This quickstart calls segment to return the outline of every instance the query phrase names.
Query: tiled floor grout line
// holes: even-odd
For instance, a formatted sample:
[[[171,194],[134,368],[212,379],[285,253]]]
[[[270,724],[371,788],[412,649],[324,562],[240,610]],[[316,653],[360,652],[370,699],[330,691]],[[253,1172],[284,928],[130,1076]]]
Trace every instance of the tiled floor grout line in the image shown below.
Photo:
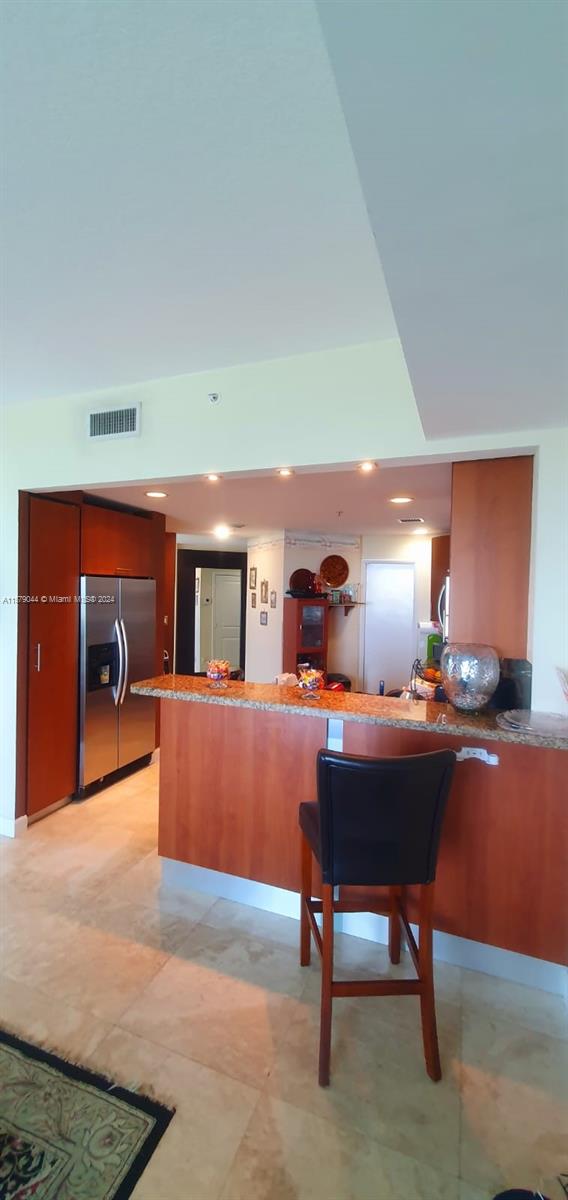
[[[221,1200],[226,1185],[245,1139],[250,1128],[253,1123],[258,1108],[262,1101],[264,1095],[263,1091],[259,1091],[258,1097],[250,1116],[242,1136],[239,1141],[232,1158],[223,1177],[221,1185],[216,1195],[215,1200]],[[226,1200],[230,1200],[229,1196]]]
[[[119,1032],[127,1034],[151,1045],[165,1054],[176,1056],[211,1073],[222,1077],[258,1093],[262,1094],[263,1088],[227,1071],[221,1066],[212,1066],[209,1062],[205,1062],[181,1049],[168,1046],[158,1041],[145,1031],[143,1034],[127,1026],[117,1024],[116,1028]]]
[[[464,1028],[463,1024],[464,1014],[464,985],[463,970],[461,970],[460,979],[460,1020],[459,1043],[459,1054],[458,1071],[459,1075],[458,1088],[458,1179],[463,1182],[462,1169],[462,1144],[463,1122],[463,1094],[462,1081],[463,1047],[463,1038]]]
[[[39,998],[38,1007],[38,1020],[42,1021],[41,1011],[45,1002],[46,1013],[45,1028],[49,1028],[49,1020],[48,1009],[53,1006],[54,1001],[77,1013],[77,1030],[83,1030],[83,1020],[100,1023],[101,1029],[92,1034],[97,1039],[89,1052],[87,1061],[94,1060],[95,1067],[99,1049],[106,1039],[114,1035],[120,1039],[121,1034],[129,1036],[153,1048],[153,1051],[179,1059],[205,1070],[213,1077],[217,1077],[241,1086],[256,1094],[253,1108],[242,1134],[237,1126],[236,1135],[239,1139],[228,1166],[223,1161],[223,1166],[221,1183],[217,1191],[217,1177],[215,1177],[215,1197],[211,1194],[210,1200],[220,1200],[249,1130],[254,1122],[255,1115],[262,1111],[262,1102],[267,1103],[268,1099],[278,1101],[306,1119],[312,1118],[321,1122],[328,1128],[337,1132],[355,1133],[367,1142],[379,1147],[386,1152],[394,1154],[425,1169],[433,1169],[432,1162],[425,1161],[420,1152],[424,1148],[430,1150],[429,1143],[420,1138],[413,1137],[409,1149],[398,1149],[396,1144],[399,1133],[403,1127],[400,1122],[405,1116],[406,1109],[403,1104],[395,1119],[385,1122],[385,1112],[380,1117],[380,1132],[388,1134],[388,1138],[374,1136],[372,1124],[372,1110],[368,1110],[367,1114],[361,1109],[362,1120],[358,1124],[359,1118],[355,1113],[356,1121],[351,1120],[351,1114],[342,1115],[341,1104],[333,1107],[333,1111],[319,1110],[306,1093],[305,1108],[302,1102],[301,1082],[305,1070],[297,1059],[301,1071],[296,1082],[293,1077],[294,1067],[290,1068],[284,1049],[289,1039],[291,1048],[296,1047],[296,1051],[305,1057],[306,1042],[311,1037],[309,1030],[313,1017],[313,1013],[305,1011],[308,1005],[310,1009],[318,1005],[313,981],[318,972],[318,965],[316,961],[311,972],[306,972],[306,979],[298,994],[294,995],[282,990],[287,986],[286,979],[287,964],[292,962],[291,955],[297,955],[297,946],[285,940],[270,936],[269,929],[270,914],[265,914],[267,929],[262,928],[260,933],[246,929],[246,914],[242,919],[243,928],[239,922],[239,914],[240,906],[235,906],[235,916],[236,924],[232,925],[231,908],[227,908],[225,925],[223,922],[223,914],[220,909],[220,915],[217,923],[210,923],[211,915],[216,906],[224,903],[230,906],[231,902],[218,897],[212,897],[209,905],[197,918],[188,920],[182,913],[171,913],[161,913],[159,892],[156,888],[154,876],[151,870],[153,897],[148,902],[136,895],[132,900],[127,891],[121,892],[121,881],[131,873],[156,856],[155,848],[148,849],[150,833],[141,833],[139,837],[133,831],[132,840],[139,843],[135,848],[131,860],[126,868],[121,864],[111,866],[109,875],[105,877],[105,854],[104,845],[106,832],[111,842],[115,830],[121,830],[120,822],[114,823],[116,817],[113,812],[113,823],[107,825],[102,807],[97,816],[97,838],[100,834],[100,859],[91,875],[96,875],[99,870],[102,876],[91,891],[87,876],[84,893],[81,885],[75,888],[76,911],[69,914],[66,908],[67,899],[64,893],[54,909],[46,908],[40,897],[41,885],[46,885],[46,881],[49,877],[42,873],[41,867],[35,869],[34,858],[42,859],[42,838],[35,838],[34,853],[27,858],[19,849],[10,861],[10,850],[3,847],[3,860],[14,864],[9,870],[11,896],[18,897],[17,876],[19,869],[15,864],[23,861],[25,871],[37,876],[37,893],[33,891],[36,886],[34,879],[29,890],[21,893],[21,902],[25,910],[28,900],[33,910],[41,908],[48,918],[54,917],[53,927],[46,923],[46,931],[53,929],[54,945],[59,946],[58,937],[59,921],[67,916],[76,926],[79,938],[81,928],[96,930],[101,934],[101,954],[109,946],[113,962],[116,951],[109,942],[104,941],[105,936],[116,939],[124,938],[131,943],[128,949],[129,961],[132,960],[135,942],[139,942],[144,949],[153,950],[162,957],[158,967],[153,963],[151,955],[148,955],[148,965],[150,972],[141,985],[139,983],[140,976],[144,974],[144,968],[135,964],[131,978],[136,987],[124,1007],[118,1006],[120,1011],[109,1017],[99,1016],[90,1009],[84,1007],[83,996],[76,1000],[73,991],[69,999],[64,993],[66,986],[73,987],[72,979],[67,985],[65,974],[60,972],[58,963],[54,963],[55,971],[51,971],[50,964],[51,960],[48,949],[45,963],[43,963],[40,978],[50,978],[61,983],[60,993],[56,995],[35,986],[33,970],[26,978],[26,968],[24,963],[22,979],[6,973],[6,979],[11,980],[15,987],[27,988]],[[546,1022],[540,1014],[540,1010],[533,1007],[529,997],[525,1000],[520,992],[517,998],[513,997],[510,1008],[507,1007],[507,990],[502,985],[499,990],[499,981],[495,981],[495,988],[491,990],[491,977],[486,975],[487,984],[482,981],[477,972],[467,972],[467,976],[460,969],[459,980],[459,996],[454,994],[454,984],[450,973],[447,977],[447,992],[439,996],[439,1000],[455,1009],[459,1006],[459,1027],[448,1012],[448,1035],[448,1045],[453,1048],[445,1054],[442,1064],[445,1077],[451,1071],[454,1063],[457,1089],[457,1114],[455,1107],[447,1111],[452,1113],[451,1131],[457,1123],[457,1175],[444,1166],[444,1162],[453,1163],[451,1148],[454,1144],[454,1139],[450,1135],[450,1142],[442,1138],[440,1145],[448,1144],[448,1153],[441,1157],[439,1170],[441,1182],[447,1178],[457,1184],[459,1192],[460,1183],[466,1187],[471,1186],[473,1192],[481,1194],[486,1192],[488,1196],[498,1189],[480,1181],[479,1175],[483,1176],[485,1172],[488,1178],[492,1174],[500,1178],[503,1174],[503,1186],[506,1186],[505,1174],[517,1160],[507,1140],[512,1134],[505,1131],[505,1143],[500,1143],[499,1136],[495,1136],[492,1128],[487,1123],[479,1125],[479,1116],[482,1111],[484,1093],[475,1082],[475,1072],[486,1071],[489,1081],[504,1079],[508,1088],[515,1087],[517,1077],[514,1071],[508,1074],[506,1053],[509,1045],[514,1046],[515,1039],[532,1038],[530,1053],[536,1055],[534,1069],[542,1072],[549,1069],[547,1064],[556,1059],[555,1043],[559,1049],[565,1045],[556,1008],[544,1009],[545,1013],[550,1012],[554,1032],[546,1032]],[[192,974],[191,970],[192,966],[208,966],[210,961],[212,971],[225,971],[228,988],[232,980],[241,981],[262,992],[268,992],[273,989],[292,1002],[288,1010],[283,1004],[282,1013],[282,1023],[278,1020],[269,1027],[268,1054],[255,1055],[253,1074],[259,1074],[256,1084],[234,1072],[228,1071],[216,1063],[217,1050],[222,1057],[223,1049],[222,1035],[217,1045],[216,1041],[210,1042],[213,1053],[205,1051],[207,1062],[171,1045],[165,1045],[152,1036],[152,1027],[160,1032],[161,1026],[159,1021],[153,1025],[152,1020],[146,1024],[150,1029],[150,1036],[145,1032],[139,1032],[134,1028],[130,1028],[122,1023],[131,1008],[137,1005],[152,988],[163,971],[171,967],[172,962],[186,963],[188,968],[187,978],[191,987]],[[227,940],[227,945],[240,941],[257,943],[270,950],[278,964],[277,968],[278,972],[271,987],[270,983],[255,982],[258,974],[249,965],[249,953],[251,963],[254,958],[254,951],[241,950],[236,952],[236,956],[230,951],[229,962],[237,965],[232,971],[223,960],[223,935]],[[146,828],[147,814],[156,804],[156,787],[148,785],[137,790],[133,788],[131,794],[121,797],[118,791],[113,800],[118,807],[124,801],[124,814],[126,825],[131,820],[134,826],[138,810],[143,811],[142,820]],[[93,827],[85,825],[83,832],[74,819],[73,824],[73,845],[71,849],[81,856],[84,852],[85,871],[89,872],[89,839]],[[520,1079],[522,1092],[523,1087],[540,1087],[547,1103],[554,1104],[556,1093],[547,1091],[545,1077],[542,1073],[533,1075],[527,1070],[526,1075],[521,1063]],[[205,954],[210,956],[205,963],[199,961],[199,951],[193,959],[191,951],[191,940],[198,930],[219,934],[219,951],[217,947],[217,940],[207,941],[203,932],[200,936],[204,947],[211,946],[211,951],[207,950]],[[85,916],[89,905],[102,903],[109,906],[109,927],[105,928],[106,915],[102,917],[99,924],[90,925],[81,917],[82,910]],[[125,920],[121,914],[117,914],[114,930],[112,926],[113,901],[119,908],[123,905],[136,910],[138,927],[132,937],[128,938],[128,916]],[[358,1039],[359,1045],[364,1047],[366,1043],[364,1032],[364,1019],[355,1012],[353,1021],[347,1016],[345,1028],[348,1037]],[[174,925],[170,940],[170,931],[160,929],[160,915],[174,923],[178,917],[181,923],[188,923],[178,943]],[[108,997],[108,1002],[122,998],[122,990],[128,987],[130,977],[126,974],[120,980],[112,995]],[[395,1080],[397,1074],[392,1074],[394,1059],[394,1051],[384,1058],[387,1079]],[[283,1060],[282,1055],[286,1061],[286,1069],[282,1077],[282,1087],[278,1078],[273,1089],[271,1090],[272,1077],[276,1069],[281,1067]],[[57,849],[56,834],[53,839],[45,837],[45,849],[54,855],[54,862],[57,862]],[[314,1054],[313,1071],[317,1073],[317,1022],[314,1018],[313,1048]],[[69,1028],[69,1041],[73,1035],[74,1026],[65,1019],[52,1026],[63,1029]],[[240,1185],[237,1178],[235,1185],[235,1198],[238,1192],[238,1200],[242,1200],[242,1180],[246,1178],[246,1171],[243,1177],[239,1167]],[[403,1016],[401,1025],[393,1036],[406,1038],[406,1017]],[[129,1055],[126,1050],[117,1056],[126,1064],[127,1070],[129,1061],[137,1059],[135,1054]],[[21,934],[23,950],[31,940],[23,922]],[[93,996],[100,996],[100,1002],[106,1001],[106,994],[99,985],[98,992],[93,980]],[[199,1041],[190,1037],[185,1039],[184,1044],[200,1051]],[[347,939],[345,945],[355,946],[354,958],[357,962],[360,949],[355,944],[356,940]],[[375,1032],[369,1042],[369,1056],[374,1053],[373,1047],[378,1047]],[[357,975],[357,965],[349,966],[349,954],[344,968],[353,975]],[[495,1112],[498,1121],[500,1098],[498,1094],[496,1098],[490,1098],[490,1103],[495,1103]],[[367,1200],[367,1187],[356,1192],[357,1200]],[[530,1162],[532,1153],[534,1160],[535,1147],[524,1159],[522,1153],[518,1158],[519,1162]],[[467,1065],[472,1067],[466,1080],[464,1075],[465,1057],[466,1052],[469,1056]],[[253,1137],[252,1146],[248,1147],[247,1153],[249,1157],[257,1152],[258,1142],[256,1146]],[[482,1041],[486,1031],[490,1040],[486,1052],[483,1048]],[[166,904],[169,896],[181,894],[169,889],[163,893]],[[159,944],[161,935],[167,939],[168,950],[162,949]],[[507,1025],[510,1021],[514,1037],[512,1042],[507,1036]],[[374,1088],[371,1095],[381,1097],[383,1089],[379,1086]],[[16,990],[10,1009],[15,1013],[18,994]],[[230,1006],[227,1006],[226,1011],[228,1033],[230,1033]],[[34,1009],[36,1004],[32,1003],[29,1009],[31,1020],[36,1021]],[[167,1005],[166,989],[162,987],[162,1002]],[[445,1101],[438,1110],[440,1120],[445,1110]],[[291,1129],[297,1129],[297,1117],[290,1118],[292,1122]],[[183,971],[179,976],[172,974],[172,980],[185,979]],[[120,975],[120,956],[117,956],[116,972]],[[353,1092],[354,1103],[358,1103],[358,1092],[355,1088]],[[201,1200],[189,1191],[188,1200]],[[377,1054],[377,1063],[383,1063],[383,1053]],[[109,983],[112,988],[114,984],[114,975],[109,974]],[[231,1063],[236,1062],[239,1067],[239,1054],[235,1057],[231,1057]],[[362,950],[361,965],[364,972],[365,954]],[[326,1135],[322,1134],[324,1144],[332,1144]],[[150,913],[157,928],[154,935],[154,929],[150,922]],[[260,979],[268,977],[264,968],[260,973]],[[348,1102],[351,1095],[351,1082],[346,1094]],[[386,1193],[381,1189],[380,1200],[386,1200]],[[260,1160],[265,1169],[270,1167],[270,1163]],[[299,1024],[297,1032],[291,1033],[295,1023]],[[178,1040],[175,1036],[175,1026],[172,1026],[173,1040]],[[4,881],[4,877],[0,884],[0,900]],[[146,926],[148,930],[148,940],[144,941]],[[286,1181],[293,1177],[285,1171]],[[468,977],[471,977],[471,992],[468,986]],[[34,905],[33,897],[37,894],[39,898]],[[143,916],[144,912],[148,914],[148,924]],[[427,1105],[426,1098],[421,1104],[424,1109]],[[68,881],[72,884],[74,876],[71,874]],[[83,959],[78,955],[76,960],[79,964]],[[186,1011],[191,1013],[194,1011],[190,1005]],[[310,1023],[302,1030],[302,1022]],[[479,1173],[476,1157],[479,1152]],[[14,941],[15,950],[18,951],[18,942]],[[57,821],[59,814],[55,814],[52,820]],[[95,938],[93,945],[98,947],[99,943]],[[180,1011],[183,1015],[185,1006],[181,1005]],[[545,1106],[541,1111],[545,1116],[547,1111]],[[543,1044],[542,1052],[539,1045],[539,1038]],[[545,1049],[550,1058],[543,1057]],[[274,1128],[279,1131],[280,1127],[277,1122]],[[109,796],[102,793],[107,803]],[[275,988],[275,983],[279,981],[281,986]],[[141,795],[140,807],[136,802]],[[482,1024],[476,1025],[477,1016]],[[305,1192],[301,1189],[298,1194],[303,1196]],[[472,1096],[476,1104],[471,1107]],[[431,1128],[435,1131],[437,1126],[433,1123]],[[509,1093],[505,1091],[503,1095],[506,1099]],[[224,1200],[234,1200],[229,1195]],[[263,952],[259,950],[258,954],[261,959]],[[64,824],[62,820],[61,827],[64,834]],[[112,862],[112,850],[108,856]],[[140,1028],[144,1029],[144,1018]],[[282,1199],[278,1189],[278,1200]],[[160,1196],[160,1200],[166,1200],[165,1196]],[[174,1200],[169,1194],[167,1200]],[[379,1200],[379,1197],[372,1197],[372,1200]],[[61,946],[56,953],[61,954]],[[85,819],[88,811],[85,807]],[[187,957],[183,952],[187,948]],[[419,1026],[419,1014],[416,1020]],[[442,1019],[442,1037],[444,1035]],[[258,1137],[258,1128],[254,1132]],[[231,1152],[234,1144],[231,1140]],[[120,1041],[115,1048],[119,1049]],[[521,1122],[524,1117],[521,1111]],[[379,1037],[383,1035],[379,1029]],[[272,1053],[270,1048],[272,1038]],[[377,1065],[377,1070],[383,1068]],[[551,1078],[557,1078],[555,1073]],[[217,957],[221,951],[221,958]],[[251,1036],[247,1029],[247,1036]],[[432,1107],[436,1107],[435,1100]],[[157,1195],[153,1200],[158,1200]],[[111,806],[107,804],[109,811]],[[517,985],[511,985],[512,989]],[[474,1091],[470,1091],[473,1085]],[[277,1194],[275,1190],[274,1200]],[[536,1082],[532,1083],[533,1077]],[[306,1027],[308,1032],[306,1037]]]
[[[372,1142],[380,1148],[391,1154],[396,1154],[413,1161],[425,1170],[433,1170],[433,1164],[413,1153],[397,1149],[368,1131],[352,1124],[349,1129],[363,1139]],[[339,1121],[331,1116],[302,1107],[296,1102],[275,1096],[267,1090],[268,1086],[268,1081],[262,1090],[259,1100],[280,1100],[285,1104],[308,1118],[312,1117],[325,1123],[334,1129],[338,1129]],[[438,1171],[449,1179],[459,1184],[461,1180],[458,1174],[448,1171],[442,1167],[437,1167]],[[317,1064],[314,1059],[314,1071],[317,1071]]]

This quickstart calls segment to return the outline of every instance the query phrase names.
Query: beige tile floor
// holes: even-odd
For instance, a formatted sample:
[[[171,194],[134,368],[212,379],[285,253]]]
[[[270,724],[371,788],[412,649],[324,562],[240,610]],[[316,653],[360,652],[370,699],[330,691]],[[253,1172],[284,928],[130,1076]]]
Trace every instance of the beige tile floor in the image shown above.
[[[316,1076],[319,978],[317,960],[308,970],[298,967],[298,922],[195,892],[181,893],[162,886],[156,849],[157,768],[156,764],[80,804],[71,805],[39,823],[15,840],[0,839],[2,949],[1,1012],[5,1026],[177,1105],[175,1117],[135,1191],[136,1200],[485,1200],[508,1185],[539,1188],[553,1200],[565,1200],[555,1176],[568,1170],[568,1059],[565,1004],[557,997],[442,964],[437,967],[438,1014],[444,1079],[436,1086],[428,1080],[423,1065],[416,998],[338,1000],[335,1007],[331,1088],[319,1089]],[[382,947],[342,935],[337,938],[338,969],[351,975],[393,971]]]

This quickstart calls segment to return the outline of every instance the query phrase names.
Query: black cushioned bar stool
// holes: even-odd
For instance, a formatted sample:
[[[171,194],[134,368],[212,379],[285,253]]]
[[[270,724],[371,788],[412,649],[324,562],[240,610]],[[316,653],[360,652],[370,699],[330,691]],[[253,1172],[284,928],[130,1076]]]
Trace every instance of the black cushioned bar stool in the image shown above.
[[[427,1073],[435,1082],[441,1078],[435,1011],[432,951],[432,919],[434,884],[441,829],[456,758],[451,750],[394,758],[376,759],[320,750],[317,760],[317,801],[300,803],[299,822],[302,833],[301,965],[310,963],[310,932],[313,936],[322,960],[319,1084],[329,1085],[332,1007],[334,997],[412,994],[420,997],[423,1042]],[[333,978],[333,913],[367,911],[389,914],[389,951],[391,962],[399,963],[402,929],[418,976],[411,980],[393,979],[337,981]],[[343,901],[334,897],[334,889],[343,886],[358,887],[383,886],[388,890],[383,900]],[[417,945],[410,927],[404,903],[404,887],[420,884],[419,940]],[[312,854],[322,870],[322,901],[312,899]],[[324,915],[321,933],[316,918],[318,913]]]

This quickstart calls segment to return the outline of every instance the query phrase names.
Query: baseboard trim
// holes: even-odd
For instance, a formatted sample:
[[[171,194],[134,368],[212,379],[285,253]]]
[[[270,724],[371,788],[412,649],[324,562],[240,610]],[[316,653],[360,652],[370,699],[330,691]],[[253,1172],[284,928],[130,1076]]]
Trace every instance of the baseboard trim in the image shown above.
[[[568,969],[560,965],[440,932],[434,932],[434,956],[436,960],[475,970],[568,998]],[[170,859],[162,858],[162,878],[167,885],[180,890],[191,889],[297,919],[299,918],[299,895],[294,892]],[[388,923],[385,917],[374,914],[340,914],[336,919],[336,930],[383,944],[388,944]]]
[[[60,800],[32,815],[27,818],[28,825],[31,825],[56,812],[73,801],[73,796],[66,796]]]
[[[18,818],[12,818],[0,817],[0,836],[12,838],[19,836],[26,831],[28,820],[25,815]]]
[[[477,971],[552,993],[567,997],[568,969],[562,965],[441,932],[435,930],[433,938],[433,951],[435,960]],[[388,922],[386,918],[372,914],[342,914],[341,931],[360,937],[388,944]],[[413,924],[412,928],[416,938],[419,932]]]

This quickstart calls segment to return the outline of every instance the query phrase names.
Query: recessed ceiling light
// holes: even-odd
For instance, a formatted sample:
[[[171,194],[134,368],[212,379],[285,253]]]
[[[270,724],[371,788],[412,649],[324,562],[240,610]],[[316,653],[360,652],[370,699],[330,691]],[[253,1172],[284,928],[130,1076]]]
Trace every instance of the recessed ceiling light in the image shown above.
[[[405,504],[409,503],[413,501],[414,497],[408,496],[396,496],[390,498],[390,502],[394,504]]]
[[[213,532],[215,537],[221,540],[227,539],[231,534],[231,528],[227,524],[223,523],[219,523],[214,527]]]
[[[412,531],[416,535],[424,536],[422,535],[428,535],[429,531],[425,527],[421,525]]]
[[[206,476],[207,481],[212,482],[216,482],[220,480],[220,476],[216,473],[208,473]]]
[[[285,467],[278,469],[277,474],[282,477],[290,477],[293,473],[290,468]]]
[[[160,491],[147,491],[145,496],[152,498],[165,498],[167,495],[167,493]]]
[[[376,469],[376,463],[369,461],[364,461],[359,464],[358,469],[363,473],[370,473]]]

